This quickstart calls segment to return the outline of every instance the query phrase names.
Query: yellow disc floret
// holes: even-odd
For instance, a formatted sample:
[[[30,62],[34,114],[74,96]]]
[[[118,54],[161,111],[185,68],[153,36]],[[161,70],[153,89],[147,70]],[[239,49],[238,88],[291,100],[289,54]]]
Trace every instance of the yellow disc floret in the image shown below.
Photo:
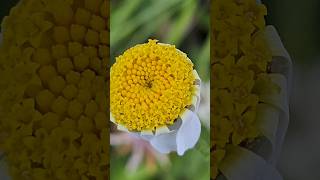
[[[191,104],[191,100],[193,88],[192,88],[195,78],[193,74],[193,64],[183,53],[179,51],[172,45],[158,44],[156,40],[149,40],[148,43],[138,45],[125,51],[124,54],[116,58],[116,62],[111,69],[110,98],[110,103],[111,112],[118,123],[132,131],[153,130],[159,127],[172,124],[183,111],[186,106]]]
[[[212,42],[211,51],[212,55],[211,64],[211,95],[211,119],[212,117],[211,128],[214,131],[211,134],[211,159],[213,163],[211,163],[211,178],[215,179],[221,164],[227,152],[226,149],[228,145],[240,145],[245,142],[249,142],[261,135],[257,126],[257,108],[260,102],[261,98],[257,89],[265,88],[267,92],[275,89],[271,81],[268,77],[268,65],[272,59],[272,55],[264,33],[265,29],[265,22],[264,17],[267,13],[266,7],[261,4],[257,4],[256,0],[213,0],[212,3]],[[266,87],[260,87],[262,83]]]

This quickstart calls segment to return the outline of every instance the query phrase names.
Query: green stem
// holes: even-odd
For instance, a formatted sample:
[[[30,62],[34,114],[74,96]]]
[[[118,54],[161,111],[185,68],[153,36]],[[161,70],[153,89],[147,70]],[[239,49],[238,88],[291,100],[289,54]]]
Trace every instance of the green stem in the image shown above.
[[[195,148],[198,153],[207,161],[210,161],[210,143],[208,138],[201,138],[201,136]]]

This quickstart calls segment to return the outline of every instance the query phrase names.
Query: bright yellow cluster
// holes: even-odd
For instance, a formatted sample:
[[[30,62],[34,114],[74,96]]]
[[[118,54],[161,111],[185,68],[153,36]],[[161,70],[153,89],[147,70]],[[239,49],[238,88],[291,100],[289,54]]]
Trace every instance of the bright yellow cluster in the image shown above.
[[[3,151],[13,180],[31,179],[36,180],[53,180],[57,179],[64,180],[100,180],[107,179],[108,173],[108,156],[109,140],[107,104],[107,64],[109,57],[109,3],[105,0],[21,0],[17,6],[12,9],[9,16],[5,18],[2,24],[2,31],[3,39],[0,50],[0,151]]]
[[[271,61],[272,57],[264,35],[265,24],[264,17],[267,13],[265,5],[256,4],[256,0],[212,0],[212,42],[211,46],[212,58],[211,62],[212,76],[211,93],[212,91],[211,115],[212,121],[211,125],[213,130],[212,137],[211,156],[212,165],[211,174],[213,179],[217,177],[219,166],[226,154],[225,147],[230,144],[235,145],[252,140],[258,136],[259,134],[255,124],[256,120],[256,109],[259,102],[259,95],[256,91],[264,85],[271,84],[270,80],[267,76],[268,70],[268,64]]]
[[[159,127],[172,124],[177,117],[183,112],[185,107],[191,104],[191,98],[193,91],[193,85],[195,78],[193,74],[193,64],[183,53],[179,51],[172,45],[158,44],[156,40],[149,40],[148,43],[137,45],[124,52],[124,54],[116,58],[116,63],[111,67],[110,102],[110,106],[112,114],[117,122],[132,131],[153,130]]]

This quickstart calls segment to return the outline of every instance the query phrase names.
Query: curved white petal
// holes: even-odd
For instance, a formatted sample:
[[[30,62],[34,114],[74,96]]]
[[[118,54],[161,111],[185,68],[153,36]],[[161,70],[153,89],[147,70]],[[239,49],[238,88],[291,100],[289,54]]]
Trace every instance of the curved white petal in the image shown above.
[[[275,145],[276,142],[277,126],[278,128],[280,110],[272,105],[262,103],[257,106],[257,118],[256,123],[257,121],[257,126],[262,135],[264,135],[271,143],[273,147],[271,148],[273,149]]]
[[[153,135],[153,133],[150,134],[148,133],[143,132],[139,133],[135,132],[137,133],[135,133],[129,132],[135,135],[137,137],[139,137],[147,141],[149,141],[156,136]]]
[[[150,141],[150,143],[155,149],[161,153],[169,153],[172,151],[177,151],[178,155],[183,155],[185,152],[187,150],[194,147],[200,136],[201,128],[201,124],[199,119],[195,113],[189,110],[186,110],[181,117],[182,121],[181,127],[177,130],[164,134],[160,134],[153,137],[145,137],[145,135],[140,136],[145,139]]]
[[[270,104],[278,108],[284,112],[288,114],[289,113],[288,100],[287,83],[287,79],[281,74],[279,74],[273,73],[268,75],[273,83],[274,83],[280,88],[280,92],[271,92],[271,90],[269,94],[261,94],[261,101],[265,103]]]
[[[200,94],[201,86],[200,88],[201,84],[199,87],[195,87],[195,95],[192,97],[196,100],[192,102],[194,103],[195,102],[194,106],[195,104],[195,111],[197,112],[199,109],[201,98]]]
[[[268,160],[274,164],[275,164],[280,154],[282,146],[287,129],[289,121],[289,113],[287,79],[283,74],[271,73],[269,76],[272,82],[276,84],[280,88],[280,92],[274,92],[270,91],[270,93],[266,94],[262,94],[260,98],[263,103],[270,105],[278,109],[279,113],[278,115],[274,114],[275,112],[270,111],[272,109],[264,109],[264,111],[269,111],[269,112],[264,113],[269,115],[269,117],[264,117],[264,121],[260,127],[264,126],[266,127],[260,128],[264,134],[269,139],[273,146],[272,148],[273,150],[272,156]],[[260,118],[260,123],[262,121]],[[274,136],[276,137],[271,137]]]
[[[176,141],[177,131],[173,131],[171,132],[166,134],[162,134],[155,136],[154,137],[150,139],[150,143],[155,149],[161,153],[165,153],[166,154],[172,152],[170,151],[175,151],[177,150],[177,146]]]
[[[273,59],[271,66],[271,72],[274,73],[278,73],[282,74],[286,77],[288,85],[288,87],[291,87],[292,66],[292,61],[290,56],[283,44],[280,37],[277,32],[277,31],[274,26],[267,26],[265,30],[266,38],[272,53]]]
[[[171,131],[169,129],[167,126],[162,126],[164,127],[157,128],[155,134],[157,136],[161,134],[165,134]]]
[[[186,111],[181,118],[182,120],[182,124],[177,133],[177,152],[179,155],[183,155],[185,151],[189,149],[194,147],[198,140],[200,136],[201,130],[201,124],[199,119],[197,115],[191,111],[190,110],[186,110]]]
[[[289,106],[288,108],[291,85],[292,71],[292,61],[290,56],[283,44],[280,37],[277,32],[274,26],[267,26],[265,31],[266,33],[267,41],[271,50],[273,58],[271,65],[271,72],[270,76],[272,81],[278,85],[282,89],[279,95],[272,98],[267,98],[273,102],[272,104],[281,109],[279,116],[279,120],[278,125],[276,131],[276,135],[274,145],[274,151],[273,156],[269,161],[275,164],[280,154],[282,145],[283,143],[285,134],[288,126],[289,120]]]
[[[278,106],[281,110],[279,116],[279,122],[277,128],[276,136],[275,151],[271,160],[271,162],[275,164],[277,160],[280,155],[286,132],[288,127],[289,121],[289,100],[289,96],[287,79],[282,75],[276,74],[270,74],[271,80],[278,85],[281,89],[280,96],[279,94],[278,101],[280,106]]]
[[[194,108],[193,110],[191,109],[189,109],[195,112],[198,112],[199,111],[200,101],[201,98],[199,94],[199,97],[198,95],[194,95],[193,97],[192,95],[191,104]],[[200,89],[199,88],[195,88],[195,91],[200,91]]]
[[[229,180],[281,180],[283,179],[277,170],[270,164],[266,162],[263,158],[248,150],[244,148],[237,146],[228,146],[228,152],[221,165],[220,169],[224,176]]]
[[[110,113],[110,121],[116,124],[116,122],[111,112]]]
[[[117,124],[117,125],[117,129],[121,131],[128,132],[130,131],[124,126],[119,124]]]
[[[200,81],[200,85],[201,84],[201,80],[199,75],[198,74],[196,70],[192,70],[194,71],[192,72],[195,78],[195,79]]]

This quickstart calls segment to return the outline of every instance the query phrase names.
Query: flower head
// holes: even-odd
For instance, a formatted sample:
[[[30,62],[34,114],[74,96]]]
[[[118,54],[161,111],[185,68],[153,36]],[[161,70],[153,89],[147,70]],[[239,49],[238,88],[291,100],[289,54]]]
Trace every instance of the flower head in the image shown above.
[[[185,124],[185,120],[192,116],[191,121],[198,123],[198,119],[194,119],[194,113],[199,104],[199,96],[200,80],[195,70],[193,70],[193,65],[186,55],[171,45],[163,44],[159,43],[155,40],[149,40],[148,43],[136,45],[126,51],[116,59],[116,63],[111,67],[110,98],[112,118],[120,129],[156,137],[147,139],[155,139],[159,138],[161,134],[173,133]],[[194,133],[198,136],[200,128],[196,128],[198,132]],[[195,143],[196,142],[192,142],[192,147]],[[179,153],[184,153],[184,150]],[[171,135],[176,136],[176,134]]]
[[[212,63],[212,105],[211,109],[212,113],[212,141],[211,145],[212,165],[211,174],[214,179],[220,171],[227,179],[238,179],[240,175],[244,179],[253,179],[264,172],[267,179],[279,179],[281,177],[272,165],[265,161],[274,161],[275,156],[279,153],[279,148],[283,140],[283,135],[285,132],[288,116],[287,88],[290,75],[287,71],[290,69],[290,58],[281,43],[281,41],[273,27],[269,26],[265,27],[264,16],[267,14],[265,6],[253,0],[213,0],[212,6],[218,11],[213,16],[212,21],[217,24],[213,29],[212,34],[213,38],[212,49],[213,54]],[[274,66],[282,63],[285,68],[275,71]],[[256,146],[265,152],[261,153],[251,146]],[[282,62],[275,57],[281,57]],[[265,144],[260,143],[261,138]]]

